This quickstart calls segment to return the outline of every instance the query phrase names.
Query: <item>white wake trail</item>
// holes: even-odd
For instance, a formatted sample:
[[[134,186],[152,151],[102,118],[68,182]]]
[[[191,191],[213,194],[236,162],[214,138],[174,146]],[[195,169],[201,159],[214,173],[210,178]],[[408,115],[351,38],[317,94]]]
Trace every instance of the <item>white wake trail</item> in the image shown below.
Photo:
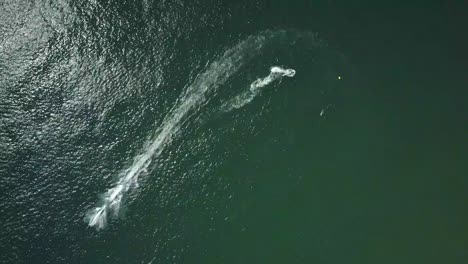
[[[270,74],[264,78],[260,78],[251,83],[250,88],[248,91],[242,93],[226,103],[220,108],[224,112],[228,112],[232,110],[241,108],[252,101],[262,90],[262,88],[277,80],[278,80],[285,76],[289,77],[293,77],[296,72],[294,69],[284,69],[278,66],[273,66],[270,70]]]
[[[195,80],[192,85],[188,86],[185,93],[163,121],[160,127],[148,147],[139,155],[134,160],[132,165],[121,173],[119,179],[112,188],[109,189],[103,194],[98,206],[94,207],[86,213],[85,220],[89,226],[94,226],[97,230],[105,228],[109,214],[117,215],[123,198],[132,186],[136,186],[138,181],[138,176],[148,167],[153,157],[159,155],[164,148],[178,132],[182,123],[188,115],[190,111],[195,109],[207,99],[205,98],[207,91],[215,89],[222,84],[250,59],[257,55],[267,41],[272,38],[277,34],[282,34],[282,32],[275,32],[267,31],[263,33],[249,38],[234,47],[226,51],[220,58],[209,65],[204,73],[200,74]]]

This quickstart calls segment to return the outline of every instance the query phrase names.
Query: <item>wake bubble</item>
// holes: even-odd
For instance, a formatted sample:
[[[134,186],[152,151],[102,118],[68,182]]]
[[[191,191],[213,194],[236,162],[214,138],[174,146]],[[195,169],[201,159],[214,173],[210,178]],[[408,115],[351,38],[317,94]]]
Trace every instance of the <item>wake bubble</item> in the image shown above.
[[[197,76],[193,83],[187,87],[185,93],[180,98],[175,106],[164,119],[160,127],[156,132],[154,137],[140,155],[136,156],[132,165],[121,173],[118,180],[113,187],[109,189],[102,195],[100,200],[96,206],[87,212],[84,218],[88,225],[95,227],[98,231],[106,226],[109,214],[117,217],[122,200],[131,187],[136,187],[139,175],[149,166],[153,157],[159,155],[165,147],[178,132],[182,123],[191,110],[196,110],[199,105],[206,101],[206,95],[207,91],[214,90],[242,67],[246,63],[260,52],[266,42],[272,39],[276,36],[284,34],[284,31],[273,32],[269,30],[258,35],[250,37],[227,51],[217,60],[211,63],[203,73]],[[274,79],[287,73],[271,69],[273,70],[267,78]],[[270,83],[267,79],[264,83]],[[261,87],[260,83],[255,85]]]
[[[284,69],[280,67],[277,66],[271,67],[270,72],[268,76],[264,78],[258,79],[255,81],[250,85],[250,89],[253,93],[257,91],[261,88],[266,86],[272,82],[283,77],[283,76],[292,77],[295,75],[295,70],[291,69]]]
[[[273,66],[270,70],[270,74],[264,78],[260,78],[256,80],[250,84],[250,89],[247,91],[237,96],[223,105],[220,109],[224,112],[228,112],[242,107],[249,103],[261,92],[262,88],[277,80],[278,80],[285,76],[289,77],[293,77],[296,72],[294,69],[284,69],[278,66]]]

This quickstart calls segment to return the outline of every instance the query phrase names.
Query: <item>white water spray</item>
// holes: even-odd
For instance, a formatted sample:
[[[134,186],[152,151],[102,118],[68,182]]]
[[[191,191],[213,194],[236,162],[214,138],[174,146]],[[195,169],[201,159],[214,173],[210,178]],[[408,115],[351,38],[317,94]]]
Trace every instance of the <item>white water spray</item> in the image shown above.
[[[231,111],[231,110],[240,108],[252,101],[257,95],[261,92],[262,88],[268,85],[276,80],[278,80],[285,76],[289,77],[293,77],[296,72],[294,69],[284,69],[278,66],[273,66],[270,70],[270,74],[264,78],[260,78],[251,83],[249,90],[237,96],[233,99],[224,104],[221,108],[222,111],[227,112]]]
[[[278,33],[268,31],[259,35],[248,38],[234,47],[226,51],[223,56],[209,65],[204,73],[200,74],[190,86],[188,86],[185,93],[163,121],[160,127],[146,149],[140,155],[136,156],[132,165],[121,173],[118,180],[113,187],[107,190],[102,196],[101,200],[95,208],[93,208],[86,213],[85,220],[89,225],[99,229],[105,228],[109,214],[117,215],[123,198],[132,186],[136,186],[139,176],[149,165],[153,157],[159,155],[167,144],[171,141],[172,137],[177,134],[183,121],[188,115],[190,111],[195,109],[206,100],[205,98],[207,91],[214,90],[236,72],[238,71],[241,66],[257,55],[267,41],[272,38]],[[274,76],[278,73],[272,71],[270,75]]]

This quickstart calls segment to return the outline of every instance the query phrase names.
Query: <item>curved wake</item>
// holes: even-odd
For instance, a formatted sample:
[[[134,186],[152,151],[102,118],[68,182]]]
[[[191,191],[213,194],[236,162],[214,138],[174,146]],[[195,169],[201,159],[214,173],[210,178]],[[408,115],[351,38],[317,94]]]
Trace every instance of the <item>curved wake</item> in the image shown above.
[[[170,142],[172,137],[179,131],[180,126],[191,110],[195,109],[206,100],[205,96],[208,91],[215,89],[226,81],[231,76],[243,65],[259,53],[266,42],[277,35],[284,33],[283,31],[275,32],[268,31],[256,36],[250,37],[227,51],[220,58],[209,65],[204,73],[198,75],[194,82],[189,86],[179,102],[169,113],[165,118],[147,148],[139,155],[134,160],[133,164],[127,169],[122,172],[118,180],[113,187],[107,190],[102,196],[100,201],[97,206],[93,208],[86,213],[85,220],[89,226],[94,226],[97,230],[105,228],[109,214],[117,215],[123,198],[132,186],[136,186],[139,176],[148,166],[155,155],[159,155],[166,145]],[[278,72],[272,68],[270,75],[257,83],[252,85],[257,88],[264,86],[276,79],[287,74]]]
[[[251,102],[257,95],[261,92],[262,88],[268,85],[274,81],[280,79],[285,76],[289,77],[293,77],[296,72],[294,69],[284,69],[278,66],[273,66],[270,70],[270,74],[264,78],[260,78],[256,80],[250,84],[250,89],[247,91],[237,96],[223,105],[221,108],[222,111],[227,112],[231,111],[231,110],[240,108]]]

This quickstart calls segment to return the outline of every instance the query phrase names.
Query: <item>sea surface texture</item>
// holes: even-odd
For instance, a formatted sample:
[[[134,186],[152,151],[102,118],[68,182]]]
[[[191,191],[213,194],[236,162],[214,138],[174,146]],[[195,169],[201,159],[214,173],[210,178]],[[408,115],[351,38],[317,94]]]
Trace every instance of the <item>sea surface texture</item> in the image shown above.
[[[464,263],[468,258],[468,216],[466,208],[468,193],[466,142],[468,112],[464,111],[467,79],[462,70],[465,38],[456,32],[464,21],[458,11],[464,4],[406,4],[353,4],[346,1],[312,1],[134,0],[118,1],[96,0],[57,0],[49,1],[3,0],[0,4],[0,263],[396,263]]]

